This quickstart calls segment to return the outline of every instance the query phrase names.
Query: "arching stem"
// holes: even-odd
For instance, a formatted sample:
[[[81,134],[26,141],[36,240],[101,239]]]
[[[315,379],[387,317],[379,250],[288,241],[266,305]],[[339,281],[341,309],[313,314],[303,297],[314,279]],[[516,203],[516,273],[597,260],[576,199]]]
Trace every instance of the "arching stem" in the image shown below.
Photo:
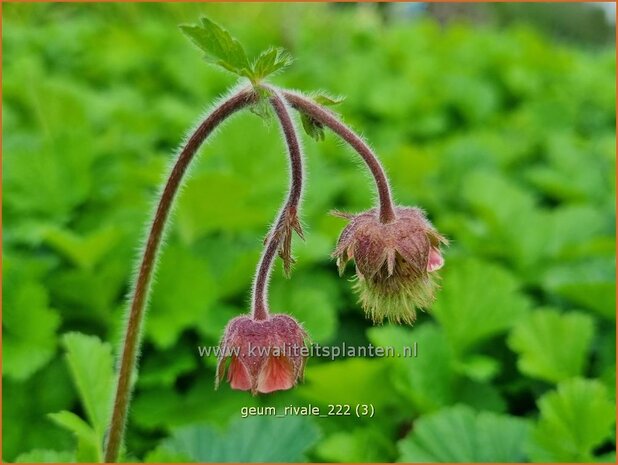
[[[303,164],[302,151],[296,129],[283,99],[276,90],[269,87],[266,89],[271,93],[270,102],[279,121],[284,136],[288,151],[291,175],[291,180],[287,198],[279,214],[275,224],[267,236],[263,253],[258,265],[254,281],[252,299],[252,318],[259,320],[268,319],[268,285],[275,256],[278,250],[283,261],[285,274],[289,274],[293,259],[291,255],[291,247],[292,231],[296,231],[302,239],[303,235],[297,215],[302,194],[303,180]]]
[[[328,127],[356,150],[366,163],[371,173],[374,178],[379,198],[379,215],[381,223],[387,223],[395,220],[395,213],[389,183],[384,170],[378,158],[369,146],[353,131],[332,112],[316,103],[311,99],[294,92],[283,90],[282,94],[287,101],[296,109],[323,125]]]
[[[117,462],[122,443],[131,392],[131,381],[133,374],[141,340],[141,333],[154,265],[165,227],[174,199],[184,175],[195,154],[206,138],[228,117],[257,100],[257,95],[253,89],[249,88],[236,93],[224,101],[211,112],[193,133],[180,153],[163,189],[149,233],[134,288],[125,330],[120,361],[112,415],[108,432],[105,450],[105,462]]]

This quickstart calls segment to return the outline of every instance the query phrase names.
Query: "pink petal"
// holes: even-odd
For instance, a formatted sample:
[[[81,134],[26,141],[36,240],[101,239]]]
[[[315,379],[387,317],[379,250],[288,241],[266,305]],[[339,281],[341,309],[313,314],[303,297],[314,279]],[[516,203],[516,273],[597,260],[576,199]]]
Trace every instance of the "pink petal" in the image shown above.
[[[444,260],[439,250],[439,249],[433,247],[430,249],[427,267],[427,272],[431,272],[441,269],[444,264]]]
[[[279,390],[286,390],[292,388],[295,383],[295,377],[292,364],[286,357],[269,357],[259,374],[257,390],[262,393],[267,393]]]
[[[251,382],[250,377],[246,368],[243,363],[239,361],[236,357],[232,357],[232,360],[230,364],[228,375],[228,380],[232,388],[233,389],[246,391],[251,389]]]

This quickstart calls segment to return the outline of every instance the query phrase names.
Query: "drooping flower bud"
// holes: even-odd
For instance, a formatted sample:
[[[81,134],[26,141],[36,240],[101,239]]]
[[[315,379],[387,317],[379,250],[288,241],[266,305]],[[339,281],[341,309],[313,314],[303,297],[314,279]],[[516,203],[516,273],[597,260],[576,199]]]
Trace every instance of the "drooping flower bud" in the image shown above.
[[[441,268],[444,262],[440,249],[440,244],[447,244],[447,240],[436,231],[420,208],[398,207],[395,210],[396,218],[388,223],[380,222],[377,209],[373,209],[357,215],[334,213],[351,221],[342,232],[333,255],[336,259],[341,275],[349,259],[355,261],[358,280],[356,286],[363,308],[375,323],[381,323],[385,319],[396,322],[414,323],[416,316],[416,308],[426,308],[432,303],[437,285],[434,272]]]
[[[254,394],[291,389],[303,375],[306,356],[304,349],[307,334],[296,320],[288,315],[276,314],[264,320],[255,320],[248,316],[240,316],[231,320],[226,327],[220,346],[220,351],[217,368],[216,385],[217,388],[226,371],[227,359],[231,359],[228,370],[227,379],[233,389],[249,390]]]

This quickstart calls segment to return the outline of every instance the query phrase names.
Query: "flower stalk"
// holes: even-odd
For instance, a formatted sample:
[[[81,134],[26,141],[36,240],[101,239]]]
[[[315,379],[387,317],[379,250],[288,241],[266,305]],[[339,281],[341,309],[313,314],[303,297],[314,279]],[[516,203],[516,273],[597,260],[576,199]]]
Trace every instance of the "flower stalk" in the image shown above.
[[[344,123],[332,112],[312,100],[298,93],[284,90],[282,93],[285,99],[296,109],[307,115],[314,120],[323,125],[328,127],[352,147],[361,156],[368,167],[375,181],[377,191],[379,200],[379,218],[382,223],[388,223],[395,220],[395,208],[392,199],[390,186],[385,171],[378,158],[370,147],[364,142],[362,138],[358,135]]]
[[[264,251],[259,263],[254,281],[252,297],[252,317],[257,320],[264,320],[268,318],[268,306],[267,299],[268,285],[275,256],[278,250],[283,261],[284,271],[288,277],[293,261],[291,254],[292,231],[296,232],[300,237],[304,238],[298,217],[298,211],[302,195],[303,181],[303,160],[301,148],[296,129],[283,99],[275,89],[267,88],[271,95],[269,99],[280,125],[287,147],[289,158],[291,181],[287,198],[272,229],[266,237]]]
[[[108,431],[104,457],[107,463],[117,462],[122,443],[131,392],[132,380],[139,351],[144,315],[157,254],[164,234],[166,224],[175,198],[182,180],[197,151],[207,137],[224,121],[236,112],[256,102],[257,96],[253,88],[245,88],[225,100],[208,115],[192,134],[180,153],[164,186],[151,226],[134,287],[122,344],[112,415]]]

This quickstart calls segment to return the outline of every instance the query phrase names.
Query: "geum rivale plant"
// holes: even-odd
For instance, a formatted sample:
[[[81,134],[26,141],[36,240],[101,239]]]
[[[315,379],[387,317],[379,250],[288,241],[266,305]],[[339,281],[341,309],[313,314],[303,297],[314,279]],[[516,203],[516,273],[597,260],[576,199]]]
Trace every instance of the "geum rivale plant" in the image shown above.
[[[340,235],[334,254],[341,274],[349,260],[354,260],[356,267],[355,285],[362,307],[375,324],[388,321],[411,323],[415,321],[417,308],[425,308],[431,304],[437,287],[435,272],[444,265],[440,247],[448,242],[434,228],[420,208],[394,205],[387,176],[377,157],[367,143],[327,107],[340,101],[320,92],[308,95],[275,87],[267,82],[267,78],[289,66],[293,60],[283,49],[273,48],[264,51],[251,62],[240,43],[218,25],[203,17],[199,25],[181,26],[182,31],[204,52],[206,60],[242,78],[242,82],[216,105],[191,134],[181,150],[163,187],[149,232],[133,288],[121,351],[113,409],[105,447],[105,461],[117,462],[122,442],[146,307],[156,260],[175,198],[188,168],[200,146],[225,120],[242,110],[248,109],[264,118],[276,118],[283,134],[289,158],[290,182],[287,196],[264,242],[264,248],[254,278],[250,313],[231,319],[222,337],[216,377],[216,387],[226,373],[232,388],[250,391],[254,394],[290,389],[302,378],[306,355],[302,350],[308,336],[299,322],[287,314],[272,314],[268,304],[268,283],[276,255],[281,257],[285,274],[288,278],[294,261],[291,249],[293,232],[303,237],[299,216],[303,187],[303,156],[296,126],[290,115],[290,108],[299,111],[304,131],[317,140],[323,139],[326,126],[354,149],[363,159],[375,182],[377,205],[368,211],[356,214],[332,212],[350,221]]]

